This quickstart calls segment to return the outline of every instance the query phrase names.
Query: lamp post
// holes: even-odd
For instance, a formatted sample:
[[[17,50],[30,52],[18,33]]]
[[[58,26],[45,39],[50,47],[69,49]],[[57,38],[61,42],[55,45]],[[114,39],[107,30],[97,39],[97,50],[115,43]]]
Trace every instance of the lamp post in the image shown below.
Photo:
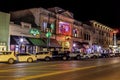
[[[117,46],[116,41],[116,35],[118,31],[116,29],[113,33],[113,37],[114,41],[113,43],[115,47]]]
[[[21,37],[19,41],[19,54],[22,50],[22,44],[24,40],[23,41],[23,37]]]
[[[50,41],[51,33],[49,30],[46,34],[47,40],[47,47],[48,49],[50,45]]]
[[[115,30],[114,32],[113,30],[113,44],[114,52],[116,52],[117,46],[116,39],[116,35],[118,31],[119,30]]]
[[[76,52],[76,44],[75,43],[73,44],[74,52]]]

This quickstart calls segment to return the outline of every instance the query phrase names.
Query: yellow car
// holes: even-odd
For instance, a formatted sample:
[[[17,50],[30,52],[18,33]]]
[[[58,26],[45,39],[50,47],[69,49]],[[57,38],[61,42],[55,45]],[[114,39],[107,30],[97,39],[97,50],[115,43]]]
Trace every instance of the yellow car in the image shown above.
[[[36,56],[34,54],[26,53],[19,53],[18,55],[17,53],[17,58],[18,62],[29,62],[29,63],[37,60]]]
[[[15,52],[11,51],[1,51],[0,54],[0,62],[7,62],[11,64],[15,62],[17,60]]]

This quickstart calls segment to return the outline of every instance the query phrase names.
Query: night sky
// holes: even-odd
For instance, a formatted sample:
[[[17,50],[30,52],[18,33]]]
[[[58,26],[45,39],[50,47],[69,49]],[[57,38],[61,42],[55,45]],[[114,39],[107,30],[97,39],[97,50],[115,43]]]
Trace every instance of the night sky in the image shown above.
[[[47,8],[52,7],[56,7],[54,6],[60,7],[73,13],[74,14],[74,18],[77,20],[82,21],[80,22],[85,22],[91,20],[95,20],[99,22],[112,28],[120,28],[119,25],[120,27],[120,6],[118,1],[114,0],[0,0],[0,11],[6,12],[18,10],[39,7]]]

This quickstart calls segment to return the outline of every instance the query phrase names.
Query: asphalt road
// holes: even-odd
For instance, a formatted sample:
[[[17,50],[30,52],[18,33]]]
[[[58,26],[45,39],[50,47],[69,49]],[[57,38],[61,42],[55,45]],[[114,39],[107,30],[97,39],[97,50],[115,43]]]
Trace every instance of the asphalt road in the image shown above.
[[[114,58],[110,58],[96,59],[80,60],[78,61],[71,60],[73,61],[50,61],[48,62],[42,61],[31,63],[20,63],[12,64],[0,63],[0,80],[120,80],[120,58],[118,57]]]

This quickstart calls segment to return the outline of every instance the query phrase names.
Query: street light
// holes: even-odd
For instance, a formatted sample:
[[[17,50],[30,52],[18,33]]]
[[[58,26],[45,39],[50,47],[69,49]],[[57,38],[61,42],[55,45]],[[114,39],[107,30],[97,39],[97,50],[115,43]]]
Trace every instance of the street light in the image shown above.
[[[20,43],[24,42],[23,41],[23,38],[20,38]]]
[[[75,50],[76,44],[75,43],[73,44],[74,52],[77,50]]]
[[[50,34],[52,33],[48,31],[46,34],[47,40],[47,48],[49,48],[50,44],[50,38],[52,34]]]
[[[22,44],[24,40],[23,37],[20,37],[19,40],[19,52],[21,53]]]
[[[74,43],[73,46],[74,47],[77,45]]]

